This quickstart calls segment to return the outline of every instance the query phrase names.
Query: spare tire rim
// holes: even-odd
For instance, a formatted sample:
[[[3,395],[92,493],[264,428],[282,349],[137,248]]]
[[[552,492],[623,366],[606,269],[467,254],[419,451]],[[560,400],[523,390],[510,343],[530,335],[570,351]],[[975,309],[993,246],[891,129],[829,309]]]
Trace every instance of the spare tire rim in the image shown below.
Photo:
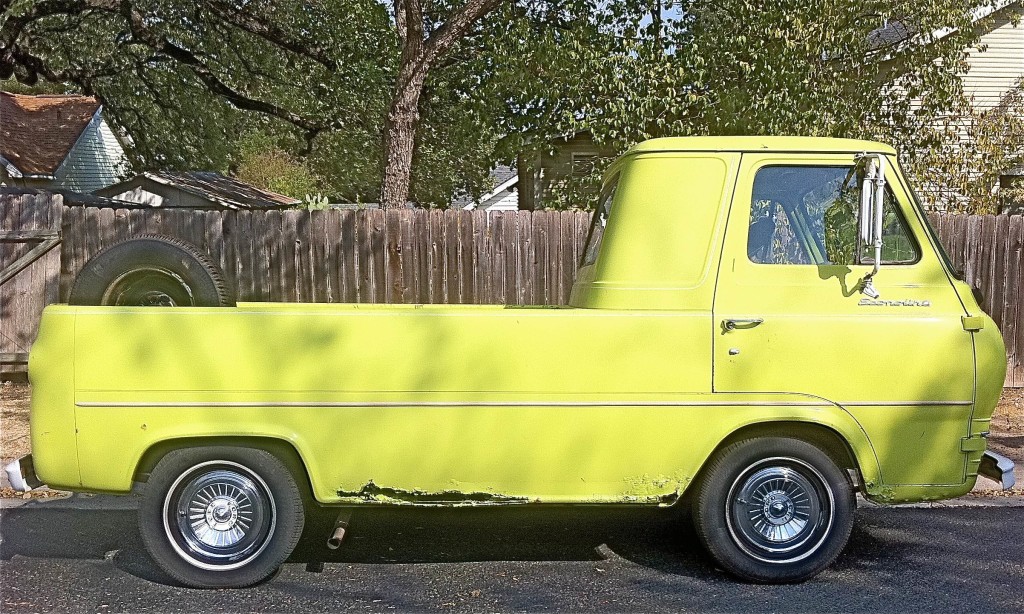
[[[163,516],[164,529],[174,550],[191,565],[208,570],[224,571],[240,568],[256,558],[268,546],[276,525],[276,507],[266,482],[240,465],[226,461],[214,461],[196,466],[182,474],[169,489],[164,503]]]
[[[191,287],[181,276],[167,269],[155,267],[136,268],[119,275],[104,291],[101,304],[123,306],[162,306],[167,307],[196,305]]]
[[[799,459],[780,457],[762,460],[751,465],[741,472],[731,487],[726,503],[725,515],[730,535],[735,543],[747,554],[760,561],[772,563],[791,563],[808,557],[824,543],[831,530],[834,513],[834,501],[832,492],[825,479],[816,469]]]

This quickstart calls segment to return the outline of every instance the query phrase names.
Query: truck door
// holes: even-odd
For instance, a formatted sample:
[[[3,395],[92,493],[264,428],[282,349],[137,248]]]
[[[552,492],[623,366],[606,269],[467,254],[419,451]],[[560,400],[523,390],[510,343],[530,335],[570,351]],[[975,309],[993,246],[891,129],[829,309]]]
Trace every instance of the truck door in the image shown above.
[[[870,438],[887,484],[957,484],[965,480],[965,459],[959,439],[968,435],[973,400],[974,364],[972,339],[961,322],[964,310],[902,182],[892,173],[884,203],[883,264],[874,284],[881,296],[872,299],[859,291],[859,283],[870,269],[871,253],[857,253],[857,216],[860,191],[852,154],[768,154],[744,154],[728,222],[714,305],[714,348],[713,385],[715,393],[754,393],[744,398],[770,402],[772,393],[794,393],[825,399],[843,407],[856,418]]]

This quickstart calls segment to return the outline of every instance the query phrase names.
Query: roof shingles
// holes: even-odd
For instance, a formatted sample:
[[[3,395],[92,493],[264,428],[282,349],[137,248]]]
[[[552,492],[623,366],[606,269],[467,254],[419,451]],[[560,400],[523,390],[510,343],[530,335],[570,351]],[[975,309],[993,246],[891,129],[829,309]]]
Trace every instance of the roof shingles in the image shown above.
[[[15,167],[23,175],[54,175],[101,105],[95,98],[75,95],[22,95],[0,92],[0,155]]]
[[[292,207],[301,204],[301,200],[258,188],[252,185],[215,172],[203,171],[177,172],[159,171],[144,174],[154,181],[186,191],[229,208],[250,209]]]

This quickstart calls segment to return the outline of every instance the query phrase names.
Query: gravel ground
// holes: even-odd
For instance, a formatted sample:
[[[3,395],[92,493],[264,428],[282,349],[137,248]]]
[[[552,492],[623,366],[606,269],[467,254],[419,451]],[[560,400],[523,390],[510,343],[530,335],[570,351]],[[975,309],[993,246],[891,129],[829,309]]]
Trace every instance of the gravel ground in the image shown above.
[[[4,465],[11,460],[28,454],[31,450],[29,434],[29,413],[30,385],[5,382],[0,387],[0,460]],[[989,441],[990,449],[1014,460],[1017,466],[1017,485],[1024,485],[1024,389],[1004,389],[1000,403],[993,416],[991,434]],[[1024,495],[1024,488],[1019,487],[1011,491],[1000,491],[994,483],[988,480],[979,480],[979,484],[972,496],[1011,495]],[[23,496],[6,487],[6,480],[0,483],[0,497]],[[41,490],[36,496],[53,496]]]

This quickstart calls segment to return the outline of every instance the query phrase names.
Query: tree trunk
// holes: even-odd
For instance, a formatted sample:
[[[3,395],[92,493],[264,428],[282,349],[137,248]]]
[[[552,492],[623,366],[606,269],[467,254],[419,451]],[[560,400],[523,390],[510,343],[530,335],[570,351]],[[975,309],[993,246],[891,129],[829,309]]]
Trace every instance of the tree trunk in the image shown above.
[[[446,55],[466,33],[472,25],[495,7],[500,0],[467,0],[461,8],[450,15],[448,20],[426,37],[421,0],[393,0],[395,23],[401,47],[401,55],[398,76],[384,129],[384,168],[380,202],[383,209],[403,208],[408,200],[415,141],[419,118],[418,104],[431,64]]]
[[[419,121],[418,106],[427,70],[425,66],[418,70],[412,66],[402,66],[400,74],[385,123],[384,132],[384,173],[381,191],[381,208],[386,209],[403,208],[408,200],[415,140]]]

